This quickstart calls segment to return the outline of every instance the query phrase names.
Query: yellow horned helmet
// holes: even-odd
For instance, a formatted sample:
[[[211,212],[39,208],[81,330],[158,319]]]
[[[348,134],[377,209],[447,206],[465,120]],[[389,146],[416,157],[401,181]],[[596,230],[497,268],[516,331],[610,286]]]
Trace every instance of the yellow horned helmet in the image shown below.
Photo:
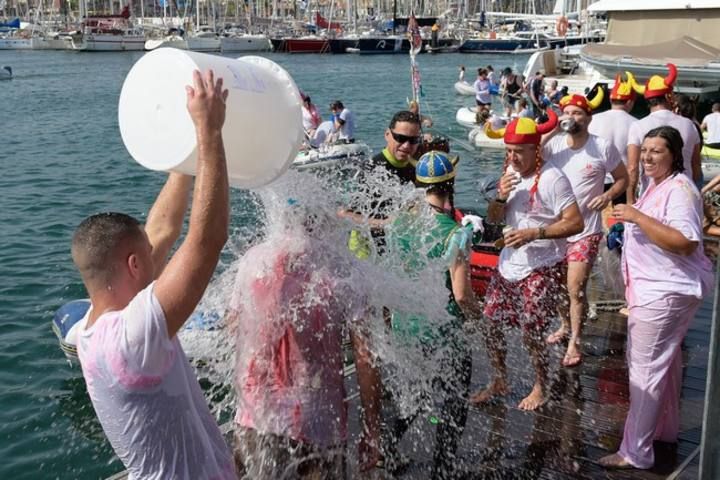
[[[677,67],[671,63],[667,63],[668,75],[664,78],[659,75],[654,75],[649,78],[645,84],[645,86],[638,85],[633,76],[628,71],[627,73],[634,90],[639,94],[643,95],[647,99],[660,97],[673,92],[673,86],[677,78]]]

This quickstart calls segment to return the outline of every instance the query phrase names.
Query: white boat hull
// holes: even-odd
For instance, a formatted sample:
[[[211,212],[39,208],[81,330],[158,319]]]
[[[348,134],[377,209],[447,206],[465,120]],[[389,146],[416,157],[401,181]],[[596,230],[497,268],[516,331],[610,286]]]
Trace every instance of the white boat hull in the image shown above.
[[[71,39],[72,49],[82,51],[145,51],[145,37],[141,35],[123,35],[101,34],[88,34],[78,38]]]
[[[455,91],[460,95],[475,96],[476,93],[474,87],[470,84],[464,81],[459,81],[454,84]]]
[[[504,149],[505,147],[504,141],[502,138],[498,139],[492,139],[487,136],[484,131],[483,127],[476,127],[468,133],[468,138],[469,142],[474,146],[478,148],[495,149]]]
[[[211,38],[191,37],[187,39],[187,46],[189,50],[199,52],[216,52],[220,51],[221,41],[220,43],[220,38]]]
[[[245,35],[243,36],[236,36],[222,37],[220,40],[220,48],[221,52],[232,52],[255,51],[269,51],[272,49],[272,45],[269,39],[263,35]]]
[[[368,145],[361,143],[355,143],[351,144],[344,144],[324,145],[316,149],[312,148],[298,153],[292,165],[295,169],[302,169],[315,168],[334,164],[338,162],[356,159],[366,158],[371,154],[371,150]]]
[[[467,107],[461,107],[456,113],[456,119],[457,123],[466,128],[472,129],[478,126],[476,119],[477,115],[475,110],[471,108]]]
[[[0,50],[27,50],[32,49],[32,38],[9,37],[7,38],[0,38]]]
[[[145,42],[145,50],[153,50],[159,48],[174,48],[182,50],[188,50],[188,45],[187,41],[179,37],[168,37],[170,38],[158,39],[150,39]]]

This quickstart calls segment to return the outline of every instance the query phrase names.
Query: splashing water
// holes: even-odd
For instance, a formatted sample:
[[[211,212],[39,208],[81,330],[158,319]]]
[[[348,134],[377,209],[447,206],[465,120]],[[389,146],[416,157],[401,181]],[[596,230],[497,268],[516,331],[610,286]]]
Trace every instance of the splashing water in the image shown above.
[[[456,349],[456,341],[435,341],[455,318],[447,313],[448,291],[445,286],[446,263],[427,259],[432,244],[423,240],[423,233],[431,230],[435,217],[424,201],[424,193],[396,183],[383,171],[366,172],[358,183],[355,168],[348,166],[323,176],[291,171],[282,180],[258,192],[257,199],[263,213],[262,236],[250,235],[250,239],[233,239],[237,257],[211,285],[200,307],[205,314],[222,320],[218,329],[182,339],[187,350],[202,358],[201,370],[215,386],[209,390],[219,419],[238,409],[234,422],[257,432],[298,439],[323,448],[345,442],[347,415],[343,406],[343,341],[350,331],[362,331],[377,362],[382,368],[384,390],[391,392],[396,413],[403,418],[425,411],[433,424],[444,422],[435,406],[449,390],[438,392],[436,380],[447,374],[447,361]],[[337,211],[349,206],[365,221],[383,214],[391,219],[385,227],[385,244],[372,242],[369,223],[339,218]],[[368,259],[360,260],[347,248],[352,230],[367,241]],[[282,471],[254,470],[261,475],[271,471],[274,478],[280,478]],[[278,456],[270,446],[259,458]],[[275,467],[272,458],[257,468]]]

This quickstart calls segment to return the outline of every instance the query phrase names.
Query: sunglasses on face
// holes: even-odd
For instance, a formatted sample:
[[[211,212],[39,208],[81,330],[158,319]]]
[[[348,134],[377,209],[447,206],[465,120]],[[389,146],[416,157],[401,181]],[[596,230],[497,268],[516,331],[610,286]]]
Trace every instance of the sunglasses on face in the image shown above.
[[[391,130],[390,132],[394,140],[400,144],[408,143],[412,145],[418,144],[421,140],[421,136],[409,136],[397,133]]]

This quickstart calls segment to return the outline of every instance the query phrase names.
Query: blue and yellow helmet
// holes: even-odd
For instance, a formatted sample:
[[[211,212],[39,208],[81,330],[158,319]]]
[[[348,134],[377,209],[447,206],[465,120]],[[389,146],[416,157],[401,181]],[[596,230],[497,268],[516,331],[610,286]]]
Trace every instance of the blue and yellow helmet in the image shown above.
[[[416,179],[418,183],[425,184],[435,184],[454,179],[456,172],[455,166],[459,157],[450,157],[444,152],[434,150],[423,154],[417,162],[416,167]]]

